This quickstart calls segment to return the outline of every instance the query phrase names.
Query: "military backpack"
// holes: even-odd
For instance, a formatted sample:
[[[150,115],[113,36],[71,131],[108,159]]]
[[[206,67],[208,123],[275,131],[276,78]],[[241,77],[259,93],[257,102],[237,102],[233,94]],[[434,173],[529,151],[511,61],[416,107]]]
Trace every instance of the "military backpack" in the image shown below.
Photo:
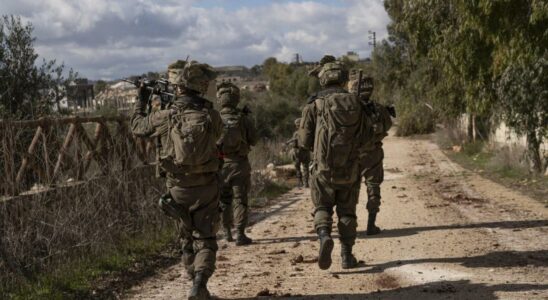
[[[177,166],[175,170],[167,170],[168,172],[177,173],[177,171],[185,173],[203,173],[216,171],[218,167],[218,162],[213,159],[216,155],[216,142],[214,134],[211,113],[213,107],[211,103],[204,99],[197,99],[202,101],[189,102],[181,108],[177,109],[170,119],[168,137],[169,139],[168,156],[172,157],[174,165]]]
[[[241,112],[233,112],[229,113],[220,114],[223,122],[223,132],[219,143],[221,146],[221,150],[223,154],[233,154],[240,153],[245,147],[246,141],[244,137],[244,129],[242,123],[243,116]]]
[[[350,184],[356,182],[359,177],[359,168],[356,162],[358,157],[360,147],[371,138],[369,121],[365,114],[363,105],[354,94],[339,92],[341,93],[333,93],[316,100],[317,110],[317,120],[314,153],[317,171],[334,184]]]

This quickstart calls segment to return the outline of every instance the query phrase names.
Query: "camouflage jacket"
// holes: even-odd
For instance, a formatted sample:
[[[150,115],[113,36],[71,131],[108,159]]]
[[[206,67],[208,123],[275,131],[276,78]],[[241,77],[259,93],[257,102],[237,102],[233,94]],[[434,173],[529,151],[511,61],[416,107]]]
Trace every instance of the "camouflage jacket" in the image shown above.
[[[367,155],[368,152],[374,151],[380,149],[383,145],[382,141],[387,135],[388,137],[388,132],[392,125],[391,115],[387,106],[373,100],[362,98],[361,100],[364,105],[367,116],[369,117],[372,123],[373,128],[374,140],[372,143],[368,143],[362,150],[364,152],[359,156]]]

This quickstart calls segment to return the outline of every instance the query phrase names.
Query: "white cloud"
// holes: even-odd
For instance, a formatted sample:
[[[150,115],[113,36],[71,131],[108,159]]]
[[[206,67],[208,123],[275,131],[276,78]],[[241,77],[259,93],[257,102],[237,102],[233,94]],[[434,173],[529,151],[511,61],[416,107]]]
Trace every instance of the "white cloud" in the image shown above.
[[[63,61],[85,76],[92,78],[113,78],[155,70],[162,70],[170,62],[187,56],[216,65],[244,64],[249,66],[260,63],[269,56],[274,56],[281,60],[290,60],[294,53],[299,53],[307,60],[316,60],[326,53],[341,55],[350,50],[359,52],[361,56],[367,56],[371,50],[367,38],[367,30],[375,30],[379,38],[386,36],[386,26],[389,20],[381,0],[347,0],[333,4],[323,1],[273,2],[249,7],[240,7],[231,1],[231,7],[199,7],[202,2],[193,0],[42,0],[2,0],[0,14],[16,14],[33,23],[35,29],[37,51],[43,57]]]

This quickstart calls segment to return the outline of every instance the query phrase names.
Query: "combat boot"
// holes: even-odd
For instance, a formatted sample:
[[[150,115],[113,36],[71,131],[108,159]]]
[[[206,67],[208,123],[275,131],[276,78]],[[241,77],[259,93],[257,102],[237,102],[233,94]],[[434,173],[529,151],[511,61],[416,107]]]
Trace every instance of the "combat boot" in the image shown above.
[[[234,243],[238,246],[248,245],[252,243],[252,239],[246,236],[245,231],[244,229],[239,229],[237,233],[236,239],[236,243]]]
[[[375,235],[380,233],[381,231],[381,229],[375,225],[375,224],[377,213],[369,213],[368,220],[367,230],[366,231],[367,235]]]
[[[303,188],[303,182],[302,178],[298,178],[298,182],[297,187],[301,188],[302,186]]]
[[[343,244],[341,246],[341,267],[344,269],[348,269],[357,267],[358,263],[357,259],[355,257],[352,253],[352,246],[348,246]]]
[[[227,242],[233,242],[234,240],[232,236],[231,228],[229,227],[224,227],[224,237]]]
[[[334,245],[333,239],[331,237],[329,228],[325,227],[320,227],[317,231],[320,241],[318,264],[319,268],[323,270],[329,269],[331,265],[332,261],[331,255]]]
[[[193,281],[193,285],[188,296],[188,300],[204,300],[211,299],[211,297],[207,287],[208,276],[207,276],[201,271],[196,273]]]

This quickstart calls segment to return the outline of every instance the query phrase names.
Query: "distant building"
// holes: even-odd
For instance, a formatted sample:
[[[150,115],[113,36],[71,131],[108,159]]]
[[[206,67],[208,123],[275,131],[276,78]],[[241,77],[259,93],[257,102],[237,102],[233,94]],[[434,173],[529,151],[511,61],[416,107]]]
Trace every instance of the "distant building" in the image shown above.
[[[221,75],[223,76],[219,76],[216,80],[218,82],[227,82],[232,83],[236,85],[243,81],[243,78],[239,76],[227,76]]]
[[[93,106],[93,99],[95,98],[93,84],[89,83],[87,79],[78,79],[69,83],[67,87],[67,97],[69,106],[79,108],[85,108]]]

